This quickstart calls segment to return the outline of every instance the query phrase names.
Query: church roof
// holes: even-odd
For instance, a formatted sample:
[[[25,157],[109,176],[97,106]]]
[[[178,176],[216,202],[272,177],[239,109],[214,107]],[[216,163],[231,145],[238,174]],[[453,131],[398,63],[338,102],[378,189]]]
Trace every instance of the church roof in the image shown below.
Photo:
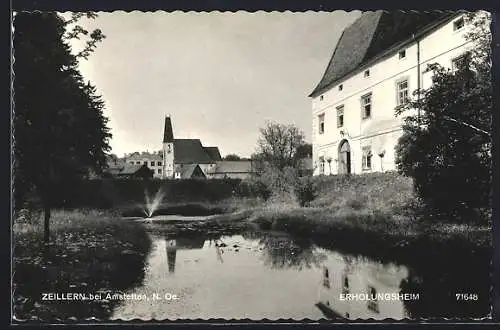
[[[174,143],[174,162],[180,164],[195,164],[193,163],[209,164],[221,160],[221,156],[218,147],[204,147],[199,139],[174,139],[171,119],[168,115],[165,119],[164,134],[163,143]]]
[[[199,139],[174,139],[174,162],[181,164],[194,164],[196,163],[209,164],[214,162],[206,151],[203,147]]]
[[[166,118],[165,116],[164,136],[163,141],[165,143],[169,142],[173,142],[174,138],[173,137],[173,132],[171,118],[167,116]]]
[[[362,16],[344,30],[337,44],[322,78],[318,84],[309,96],[316,96],[336,82],[353,72],[361,66],[383,54],[385,52],[410,39],[412,35],[416,35],[437,23],[457,14],[453,13],[438,11],[428,12],[406,11],[393,11],[389,12],[380,10],[379,11],[362,13]]]
[[[222,158],[220,153],[218,147],[203,147],[203,148],[205,151],[213,161],[220,161]]]

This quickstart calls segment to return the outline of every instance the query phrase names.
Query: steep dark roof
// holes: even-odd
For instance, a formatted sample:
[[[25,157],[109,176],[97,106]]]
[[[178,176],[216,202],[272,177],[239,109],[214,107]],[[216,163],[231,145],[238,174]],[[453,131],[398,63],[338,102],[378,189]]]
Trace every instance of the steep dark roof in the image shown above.
[[[380,55],[385,51],[410,38],[415,34],[430,25],[453,15],[453,13],[439,12],[440,11],[430,12],[396,11],[388,12],[379,10],[375,12],[366,12],[352,24],[344,30],[338,42],[328,65],[322,78],[314,90],[309,96],[315,96],[325,90],[325,89],[354,71],[362,65]]]
[[[120,170],[119,174],[133,174],[139,171],[142,167],[147,166],[143,164],[131,165],[133,164],[125,164],[125,165],[121,171]]]
[[[205,151],[213,161],[219,161],[222,159],[218,147],[203,147],[203,148]]]
[[[198,177],[202,177],[205,178],[206,176],[203,172],[198,164],[186,164],[188,165],[183,165],[181,169],[180,168],[181,178],[184,179],[189,179]]]
[[[167,116],[165,119],[164,134],[163,142],[165,143],[169,142],[173,142],[174,138],[173,137],[173,132],[171,118]]]
[[[181,164],[191,164],[198,163],[207,164],[214,163],[203,147],[199,139],[174,139],[174,162]]]

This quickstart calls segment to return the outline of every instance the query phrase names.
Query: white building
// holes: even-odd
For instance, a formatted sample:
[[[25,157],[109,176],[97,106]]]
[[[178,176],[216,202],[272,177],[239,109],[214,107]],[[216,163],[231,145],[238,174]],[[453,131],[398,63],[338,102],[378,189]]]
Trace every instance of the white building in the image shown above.
[[[312,100],[313,130],[313,158],[315,166],[314,174],[362,173],[395,170],[395,147],[402,132],[403,117],[395,117],[395,109],[405,103],[415,90],[428,88],[432,82],[432,72],[426,72],[427,64],[438,63],[445,67],[452,67],[459,64],[461,58],[472,45],[463,36],[467,27],[462,13],[424,13],[375,11],[365,13],[351,25],[345,29],[337,44],[323,77],[310,96]]]

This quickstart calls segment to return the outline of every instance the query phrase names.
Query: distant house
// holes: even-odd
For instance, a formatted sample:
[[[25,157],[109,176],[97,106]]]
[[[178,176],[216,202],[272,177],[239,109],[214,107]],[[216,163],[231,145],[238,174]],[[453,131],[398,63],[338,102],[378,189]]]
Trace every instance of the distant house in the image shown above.
[[[153,171],[144,164],[140,165],[140,164],[135,165],[129,164],[123,164],[125,165],[114,167],[110,167],[104,171],[104,176],[110,177],[121,178],[139,178],[146,179],[153,178]]]
[[[201,167],[197,164],[190,164],[182,165],[184,164],[179,164],[176,168],[174,175],[175,180],[176,179],[206,179],[206,175],[205,174],[201,169]]]
[[[125,162],[130,165],[145,165],[153,171],[153,177],[158,178],[163,178],[163,170],[164,166],[163,159],[163,151],[157,151],[155,152],[136,152],[129,154],[125,155]]]
[[[252,173],[252,161],[248,160],[228,161],[222,160],[224,161],[218,161],[213,171],[209,173],[208,178],[219,179],[230,178],[235,179],[245,179],[249,177]]]

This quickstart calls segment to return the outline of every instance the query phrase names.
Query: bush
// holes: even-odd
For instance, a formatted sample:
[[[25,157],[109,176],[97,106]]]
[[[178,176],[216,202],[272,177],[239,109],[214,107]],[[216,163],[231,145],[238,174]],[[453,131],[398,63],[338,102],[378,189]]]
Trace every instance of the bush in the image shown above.
[[[271,191],[269,186],[259,177],[253,177],[247,180],[242,181],[239,187],[240,197],[245,196],[249,196],[261,198],[265,201],[269,199],[271,195]]]
[[[302,177],[298,179],[295,188],[295,193],[298,199],[300,206],[309,206],[312,201],[316,198],[316,187],[312,178],[308,176],[306,177]]]

